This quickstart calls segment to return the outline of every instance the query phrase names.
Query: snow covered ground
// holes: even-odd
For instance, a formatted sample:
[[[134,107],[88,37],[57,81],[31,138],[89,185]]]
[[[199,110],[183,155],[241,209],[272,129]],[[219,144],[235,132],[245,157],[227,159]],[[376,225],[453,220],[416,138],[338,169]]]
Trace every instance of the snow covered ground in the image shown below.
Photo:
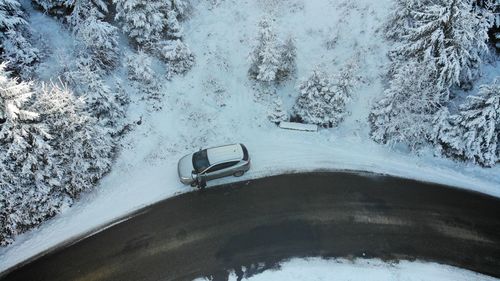
[[[262,280],[269,281],[278,280],[297,281],[320,281],[324,280],[333,281],[428,281],[492,281],[497,279],[454,267],[442,265],[434,263],[426,263],[417,261],[413,262],[404,261],[397,263],[388,263],[378,260],[362,260],[358,259],[353,261],[342,259],[327,260],[315,258],[308,259],[293,259],[280,265],[280,268],[276,270],[267,270],[242,280],[258,281]],[[236,274],[231,274],[229,280],[237,280]],[[206,280],[204,279],[197,279],[197,281]]]
[[[417,156],[401,148],[381,146],[369,140],[367,118],[370,106],[382,92],[384,87],[381,80],[388,47],[378,30],[390,9],[390,1],[352,0],[336,1],[312,0],[220,0],[208,1],[198,0],[190,18],[184,25],[186,43],[190,45],[197,61],[195,67],[185,75],[164,83],[165,96],[159,111],[149,110],[139,96],[132,97],[133,102],[129,111],[130,121],[143,120],[123,141],[123,147],[111,173],[103,179],[96,190],[83,196],[79,202],[37,229],[19,236],[13,244],[0,250],[0,272],[26,259],[58,244],[104,225],[135,210],[161,200],[193,189],[178,183],[176,165],[180,156],[202,147],[237,142],[243,143],[248,147],[252,160],[252,169],[240,181],[282,173],[318,170],[361,170],[447,184],[500,197],[500,167],[487,169],[435,157],[429,151]],[[338,71],[345,61],[354,57],[359,58],[361,81],[349,106],[351,114],[338,128],[323,129],[316,133],[282,130],[267,120],[268,103],[265,97],[259,97],[247,75],[249,64],[246,59],[257,31],[257,24],[263,15],[272,15],[280,37],[293,36],[297,42],[297,79],[292,79],[280,86],[277,93],[283,97],[286,108],[290,109],[297,94],[295,86],[299,80],[307,76],[316,65],[321,64],[331,72]],[[211,186],[236,180],[228,178],[210,182]],[[391,268],[380,264],[378,268]]]

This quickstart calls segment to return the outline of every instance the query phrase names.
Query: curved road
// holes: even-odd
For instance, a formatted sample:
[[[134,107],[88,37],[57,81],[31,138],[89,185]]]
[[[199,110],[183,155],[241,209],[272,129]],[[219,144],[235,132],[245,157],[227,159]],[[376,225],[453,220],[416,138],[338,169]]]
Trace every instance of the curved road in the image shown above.
[[[132,218],[73,244],[56,250],[3,276],[4,281],[110,280],[125,281],[191,280],[196,277],[210,276],[216,280],[226,280],[230,268],[240,275],[244,265],[247,275],[275,266],[278,262],[291,257],[320,256],[327,257],[377,257],[388,260],[407,259],[419,259],[457,266],[500,278],[500,200],[482,194],[404,179],[373,175],[338,172],[285,175],[225,185],[200,192],[187,193],[161,202],[138,213]]]

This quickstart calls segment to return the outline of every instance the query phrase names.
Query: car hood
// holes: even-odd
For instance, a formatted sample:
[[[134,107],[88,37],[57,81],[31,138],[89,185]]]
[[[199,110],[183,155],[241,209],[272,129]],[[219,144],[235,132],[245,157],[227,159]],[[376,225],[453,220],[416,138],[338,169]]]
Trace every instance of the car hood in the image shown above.
[[[180,159],[178,163],[178,173],[181,181],[185,183],[188,183],[192,181],[192,173],[193,169],[192,158],[192,154],[188,154]]]

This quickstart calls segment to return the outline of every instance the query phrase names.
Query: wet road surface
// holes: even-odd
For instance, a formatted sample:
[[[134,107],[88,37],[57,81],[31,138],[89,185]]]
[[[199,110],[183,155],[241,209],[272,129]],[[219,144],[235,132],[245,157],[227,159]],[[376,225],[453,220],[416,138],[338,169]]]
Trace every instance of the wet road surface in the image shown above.
[[[225,185],[199,192],[192,192],[168,199],[139,212],[132,218],[78,242],[57,249],[0,277],[2,281],[114,280],[129,281],[191,280],[198,277],[208,276],[217,280],[227,280],[228,270],[233,270],[241,276],[245,266],[247,275],[278,266],[279,262],[292,257],[320,256],[325,257],[370,258],[374,257],[386,260],[413,259],[438,262],[471,270],[500,278],[500,200],[478,193],[410,180],[363,173],[327,172],[284,175]]]

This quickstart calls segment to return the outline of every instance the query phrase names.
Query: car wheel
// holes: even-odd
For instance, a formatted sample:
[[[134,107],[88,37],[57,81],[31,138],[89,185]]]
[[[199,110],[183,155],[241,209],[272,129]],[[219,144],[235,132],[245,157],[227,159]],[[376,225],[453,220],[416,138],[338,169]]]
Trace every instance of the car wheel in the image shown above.
[[[236,177],[238,177],[243,176],[244,172],[245,171],[237,171],[239,172],[235,172],[233,175]]]

